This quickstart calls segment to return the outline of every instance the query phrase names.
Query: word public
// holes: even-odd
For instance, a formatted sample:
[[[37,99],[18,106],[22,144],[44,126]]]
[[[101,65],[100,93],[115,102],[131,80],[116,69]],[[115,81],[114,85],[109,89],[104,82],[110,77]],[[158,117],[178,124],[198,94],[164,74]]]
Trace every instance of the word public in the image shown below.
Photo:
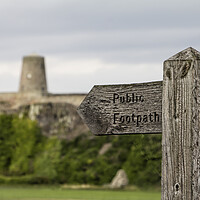
[[[113,96],[113,103],[133,103],[144,102],[144,96],[142,95],[138,95],[134,93],[127,93],[123,95],[117,94],[119,93],[114,93]]]
[[[137,115],[133,113],[134,114],[129,115],[125,115],[118,113],[114,113],[113,118],[113,124],[127,124],[132,123],[136,124],[137,128],[140,124],[145,123],[152,123],[159,122],[160,118],[159,120],[159,114],[155,112],[151,113],[143,115]]]

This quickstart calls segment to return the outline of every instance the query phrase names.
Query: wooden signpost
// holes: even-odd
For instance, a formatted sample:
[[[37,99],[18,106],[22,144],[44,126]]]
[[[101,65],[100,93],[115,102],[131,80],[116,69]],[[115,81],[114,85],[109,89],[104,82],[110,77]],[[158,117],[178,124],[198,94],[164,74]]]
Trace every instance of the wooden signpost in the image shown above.
[[[117,85],[106,85],[94,86],[82,103],[78,108],[78,112],[90,129],[95,135],[105,135],[112,134],[114,135],[119,134],[160,133],[162,132],[162,82],[152,82],[150,83],[133,84]]]
[[[134,84],[116,85],[94,86],[79,107],[78,111],[83,120],[95,135],[140,134],[162,133],[162,200],[200,200],[200,53],[191,47],[164,61],[163,82],[155,82]]]

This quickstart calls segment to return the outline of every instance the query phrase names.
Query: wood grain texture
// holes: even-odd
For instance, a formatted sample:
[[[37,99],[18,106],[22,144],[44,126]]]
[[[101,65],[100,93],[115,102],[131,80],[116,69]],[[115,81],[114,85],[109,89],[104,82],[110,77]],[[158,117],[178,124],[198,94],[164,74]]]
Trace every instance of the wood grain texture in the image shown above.
[[[162,200],[200,200],[200,194],[200,135],[199,131],[200,125],[200,53],[192,48],[188,48],[172,57],[164,62],[163,83],[163,91],[162,114],[163,118],[162,147]]]
[[[145,83],[135,84],[111,85],[100,85],[94,86],[79,107],[78,111],[83,120],[88,126],[92,132],[96,135],[106,135],[110,134],[114,135],[119,134],[137,134],[144,133],[142,134],[158,133],[162,133],[162,81]]]

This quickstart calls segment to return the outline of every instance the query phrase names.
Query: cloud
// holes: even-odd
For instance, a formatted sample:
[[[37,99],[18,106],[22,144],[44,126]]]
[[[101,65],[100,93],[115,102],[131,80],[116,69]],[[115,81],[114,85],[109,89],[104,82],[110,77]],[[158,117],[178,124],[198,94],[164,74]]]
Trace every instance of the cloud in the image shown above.
[[[107,69],[111,69],[115,67],[115,65],[114,64],[110,64],[104,63],[100,60],[96,59],[85,59],[73,60],[69,60],[54,58],[49,58],[46,62],[48,67],[48,71],[50,74],[57,75],[69,75],[67,76],[74,75],[92,75],[97,72],[97,71],[105,68]]]
[[[152,0],[142,0],[138,1],[128,0],[97,0],[93,1],[89,0],[36,0],[32,1],[18,0],[1,0],[0,15],[0,42],[1,46],[0,61],[0,91],[4,87],[16,90],[17,88],[22,61],[22,57],[34,52],[45,57],[49,82],[49,89],[54,92],[58,91],[87,91],[90,86],[95,84],[118,83],[158,80],[162,78],[162,66],[163,61],[178,52],[190,46],[200,50],[200,27],[198,21],[200,17],[199,9],[200,5],[200,1],[196,0],[170,0],[166,1]]]
[[[115,62],[113,60],[124,62],[132,62],[157,61],[159,57],[157,53],[165,52],[170,49],[178,51],[177,50],[191,46],[197,47],[200,46],[199,35],[200,37],[200,28],[178,28],[174,29],[156,29],[138,30],[100,31],[92,31],[71,33],[50,35],[31,35],[11,37],[6,37],[0,42],[4,50],[0,56],[1,59],[18,59],[27,54],[34,52],[48,56],[56,55],[59,57],[63,56],[67,59],[92,58]]]
[[[0,62],[0,75],[4,75],[8,74],[14,77],[18,77],[20,69],[19,71],[19,62],[15,62],[11,61],[12,62]]]
[[[13,36],[18,35],[42,35],[59,33],[88,31],[119,30],[147,29],[164,28],[182,28],[186,26],[191,28],[198,27],[198,23],[200,2],[197,0],[170,0],[166,1],[150,0],[146,1],[146,0],[135,1],[131,0],[97,0],[93,1],[89,0],[73,0],[68,1],[60,0],[45,0],[41,1],[37,0],[32,1],[18,0],[6,0],[1,1],[0,14],[0,20],[1,28],[0,35],[4,36],[9,35]]]
[[[111,84],[144,82],[151,81],[162,80],[162,63],[154,63],[148,64],[150,63],[130,64],[121,64],[115,63],[111,64],[107,63],[97,60],[86,61],[80,60],[80,62],[61,62],[61,66],[57,62],[57,68],[53,67],[54,62],[50,62],[47,69],[48,78],[49,86],[49,90],[54,93],[57,92],[61,93],[66,91],[71,93],[78,92],[78,93],[85,92],[89,92],[93,85],[102,84],[100,85]]]

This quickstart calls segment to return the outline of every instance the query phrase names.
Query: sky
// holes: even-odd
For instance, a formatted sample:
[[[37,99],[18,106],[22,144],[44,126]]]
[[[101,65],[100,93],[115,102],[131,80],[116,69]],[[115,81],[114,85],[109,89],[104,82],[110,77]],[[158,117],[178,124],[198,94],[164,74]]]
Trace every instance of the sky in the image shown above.
[[[18,92],[23,56],[29,55],[35,53],[45,57],[46,68],[48,87],[48,91],[54,93],[85,93],[89,92],[93,85],[106,84],[120,84],[146,82],[162,80],[163,62],[175,54],[189,47],[192,47],[200,51],[200,0],[81,0],[0,0],[0,92]]]

